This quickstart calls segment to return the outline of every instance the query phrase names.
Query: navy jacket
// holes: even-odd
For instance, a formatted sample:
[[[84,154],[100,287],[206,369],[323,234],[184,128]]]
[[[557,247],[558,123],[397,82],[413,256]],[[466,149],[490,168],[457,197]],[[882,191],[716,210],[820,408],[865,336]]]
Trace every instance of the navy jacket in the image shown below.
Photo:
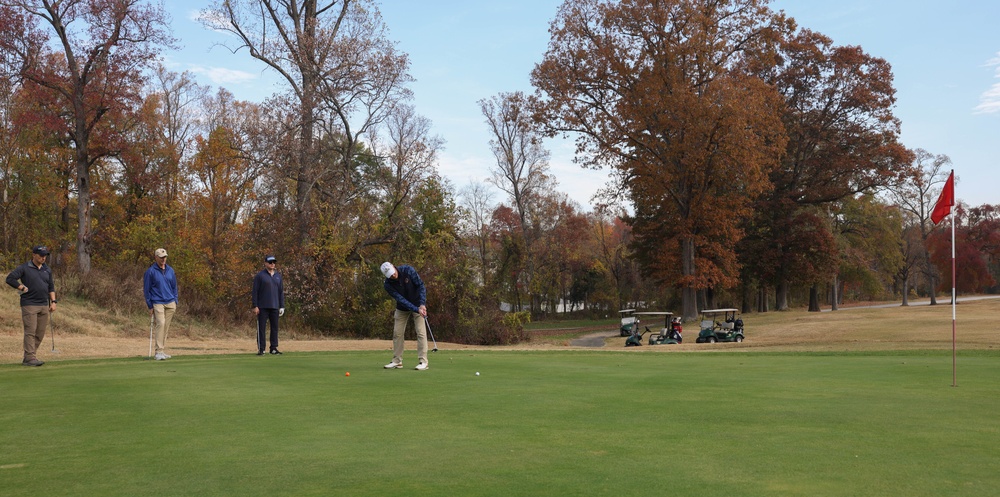
[[[284,299],[283,280],[280,272],[275,271],[274,276],[270,275],[266,269],[259,271],[254,278],[252,288],[252,299],[253,307],[264,309],[277,309],[284,308]]]
[[[426,292],[424,284],[415,269],[408,265],[397,266],[397,279],[385,278],[384,287],[388,294],[397,301],[396,310],[414,312],[419,312],[419,307],[426,304]]]
[[[171,266],[167,265],[161,270],[158,265],[154,262],[147,270],[144,275],[144,295],[148,310],[152,309],[154,304],[167,304],[178,301],[178,293],[176,276]]]
[[[54,281],[50,268],[44,263],[38,268],[31,260],[17,267],[7,276],[6,283],[16,289],[22,284],[28,288],[27,292],[20,295],[20,306],[42,306],[49,305],[49,294],[54,292]]]

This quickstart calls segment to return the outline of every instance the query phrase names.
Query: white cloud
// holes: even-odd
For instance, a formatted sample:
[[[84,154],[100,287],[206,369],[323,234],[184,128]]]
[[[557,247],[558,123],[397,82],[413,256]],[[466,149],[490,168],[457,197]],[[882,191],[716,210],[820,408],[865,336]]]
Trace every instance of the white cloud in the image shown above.
[[[233,84],[243,84],[258,79],[260,75],[239,70],[235,70],[221,67],[211,67],[192,65],[189,70],[193,73],[207,77],[213,84],[222,86]]]
[[[1000,113],[1000,83],[995,83],[986,91],[980,95],[980,103],[974,109],[974,114],[987,114]],[[995,73],[997,79],[1000,79],[1000,52],[997,56],[988,61],[986,65],[992,67],[997,67]]]

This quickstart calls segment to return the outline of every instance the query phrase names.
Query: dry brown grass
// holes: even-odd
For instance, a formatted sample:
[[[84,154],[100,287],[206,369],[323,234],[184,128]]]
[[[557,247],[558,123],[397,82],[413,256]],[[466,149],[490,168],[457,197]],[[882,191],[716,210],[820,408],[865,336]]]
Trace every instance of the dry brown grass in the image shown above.
[[[691,325],[686,326],[685,336],[689,343],[673,346],[629,348],[629,352],[708,351],[877,351],[902,350],[951,350],[951,306],[946,302],[938,306],[914,305],[909,307],[869,308],[845,308],[836,312],[809,313],[803,310],[745,315],[747,341],[740,344],[693,344],[696,332]],[[118,314],[64,298],[54,316],[56,353],[51,352],[51,337],[47,335],[38,356],[44,360],[110,357],[146,357],[149,351],[149,316]],[[175,319],[167,344],[168,352],[175,355],[250,353],[255,351],[252,321],[248,318],[245,329],[223,329],[200,323],[181,313]],[[957,333],[959,350],[1000,348],[1000,297],[958,303]],[[389,340],[359,340],[319,339],[299,332],[286,326],[282,331],[282,350],[287,352],[329,350],[392,350]],[[16,291],[0,292],[0,363],[20,362],[22,351],[22,332]],[[555,341],[540,337],[534,341],[516,346],[488,347],[495,350],[576,349],[563,340]],[[624,350],[624,339],[609,329],[603,350]],[[475,349],[480,347],[438,342],[442,350]]]

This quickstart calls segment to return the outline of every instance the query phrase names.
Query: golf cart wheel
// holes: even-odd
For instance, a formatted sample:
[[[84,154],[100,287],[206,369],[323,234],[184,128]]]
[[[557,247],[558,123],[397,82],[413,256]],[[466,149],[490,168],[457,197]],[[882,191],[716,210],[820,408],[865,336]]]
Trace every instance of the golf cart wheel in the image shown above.
[[[738,343],[743,341],[744,339],[745,338],[741,335],[737,335],[734,340],[734,341]]]
[[[707,340],[708,343],[716,343],[717,341],[716,337],[712,336],[713,337],[708,337]]]

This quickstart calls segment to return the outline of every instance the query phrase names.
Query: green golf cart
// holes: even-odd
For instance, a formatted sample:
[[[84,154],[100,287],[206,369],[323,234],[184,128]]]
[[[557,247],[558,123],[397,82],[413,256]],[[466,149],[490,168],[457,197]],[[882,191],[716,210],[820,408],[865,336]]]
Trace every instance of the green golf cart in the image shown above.
[[[635,309],[623,309],[617,312],[622,315],[622,325],[618,332],[624,337],[631,335],[632,331],[635,327],[635,316],[631,315],[635,313]]]
[[[636,319],[632,332],[626,342],[625,346],[638,346],[642,345],[642,336],[646,333],[650,333],[648,340],[648,345],[679,344],[682,340],[679,320],[674,321],[672,312],[636,312],[634,315]],[[664,327],[654,334],[647,325],[641,333],[639,330],[639,324],[643,319],[648,317],[649,320],[664,319]]]
[[[744,332],[744,325],[741,317],[738,316],[739,310],[734,308],[724,308],[722,309],[710,309],[702,311],[702,320],[700,326],[700,332],[695,342],[700,343],[735,342],[741,342],[745,339]]]

